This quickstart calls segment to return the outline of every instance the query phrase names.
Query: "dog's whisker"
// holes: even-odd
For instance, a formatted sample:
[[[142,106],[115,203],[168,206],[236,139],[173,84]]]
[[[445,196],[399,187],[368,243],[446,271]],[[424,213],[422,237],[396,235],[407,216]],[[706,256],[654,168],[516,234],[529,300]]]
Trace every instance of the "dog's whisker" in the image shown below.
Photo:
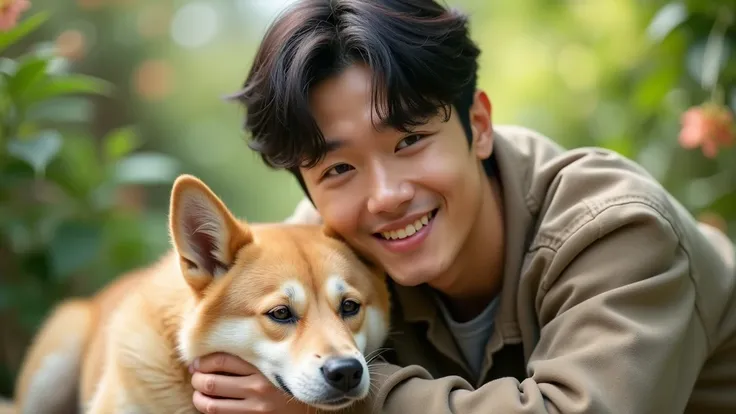
[[[391,348],[385,347],[381,347],[374,350],[368,354],[367,353],[366,358],[369,358],[377,354],[379,354],[383,352],[391,350]]]
[[[367,364],[369,364],[374,361],[382,355],[385,351],[389,351],[389,349],[384,349],[386,350],[381,350],[384,352],[378,352],[374,355],[373,355],[369,358],[367,358]]]
[[[393,338],[394,336],[403,335],[404,335],[404,331],[392,330],[387,333],[387,338]]]
[[[368,358],[373,355],[380,352],[390,349],[391,348],[384,347],[380,347],[372,351],[366,355],[366,358]]]
[[[372,380],[369,386],[369,395],[374,396],[378,394],[380,390],[380,385],[373,381]]]
[[[382,363],[384,363],[385,362],[377,361],[380,358],[376,357],[369,361],[368,360],[368,364],[374,365]]]
[[[374,361],[368,364],[368,366],[369,372],[373,372],[381,366],[390,365],[388,363],[380,361]]]
[[[388,375],[378,370],[378,369],[377,365],[372,371],[369,366],[369,373],[371,374],[375,374]]]

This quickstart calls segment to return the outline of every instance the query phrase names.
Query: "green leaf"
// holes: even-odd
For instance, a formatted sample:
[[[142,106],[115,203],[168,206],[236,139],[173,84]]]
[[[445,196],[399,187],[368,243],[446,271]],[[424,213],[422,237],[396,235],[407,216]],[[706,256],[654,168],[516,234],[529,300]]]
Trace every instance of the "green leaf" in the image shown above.
[[[137,153],[120,160],[116,166],[115,177],[117,183],[136,184],[171,184],[178,174],[179,168],[178,162],[174,159],[164,154],[152,153]]]
[[[90,100],[84,97],[61,97],[39,102],[28,108],[25,114],[25,120],[31,122],[39,121],[66,122],[86,122],[91,118],[93,111],[93,105]]]
[[[62,57],[59,57],[57,53],[58,49],[56,45],[54,40],[41,40],[29,47],[30,48],[28,52],[30,55],[40,58],[44,58],[48,60],[66,60]]]
[[[8,91],[13,98],[16,99],[30,86],[37,82],[44,77],[48,62],[46,59],[34,57],[23,61],[8,83]]]
[[[673,3],[668,3],[659,10],[651,21],[647,29],[647,33],[652,40],[659,42],[668,36],[673,31],[687,20],[689,16],[688,9],[684,4],[677,2],[671,2]]]
[[[733,0],[709,0],[705,1],[701,0],[684,0],[687,7],[692,14],[699,14],[709,20],[713,21],[723,14],[724,10],[728,11],[733,9]]]
[[[0,57],[0,72],[8,77],[12,77],[16,73],[18,64],[15,60],[4,57]]]
[[[143,142],[134,127],[123,127],[111,131],[104,139],[104,152],[108,161],[117,161],[138,148]]]
[[[46,11],[42,11],[20,21],[18,25],[9,31],[5,32],[0,32],[0,53],[1,53],[10,46],[36,30],[50,17],[50,13]]]
[[[87,198],[92,190],[100,185],[106,178],[106,173],[100,163],[99,150],[96,140],[88,133],[69,133],[64,135],[64,144],[58,159],[53,165],[53,169],[48,172],[53,173],[52,180],[74,199],[81,201]]]
[[[10,246],[14,254],[19,254],[29,251],[33,244],[33,238],[30,231],[20,218],[16,217],[11,217],[6,224],[4,222],[1,228],[4,237],[10,242]],[[17,212],[14,216],[18,216]]]
[[[636,108],[643,114],[648,114],[653,112],[663,105],[663,101],[666,95],[676,87],[680,73],[680,67],[660,66],[648,72],[638,84],[632,96],[632,101]]]
[[[86,75],[76,74],[60,76],[50,77],[45,81],[37,83],[22,96],[23,103],[27,105],[36,102],[65,95],[78,94],[87,94],[108,95],[112,90],[112,85],[104,80]]]
[[[50,130],[43,130],[38,137],[32,140],[13,140],[8,143],[8,150],[10,154],[17,158],[27,162],[39,176],[44,173],[47,166],[60,151],[62,144],[62,137],[58,131]]]
[[[703,51],[701,67],[702,74],[700,79],[701,85],[705,90],[711,91],[717,85],[720,70],[725,67],[729,59],[730,48],[726,41],[726,27],[722,22],[717,21],[707,40]]]
[[[77,271],[92,263],[98,256],[102,246],[102,232],[100,227],[88,223],[78,222],[69,222],[60,226],[51,242],[49,247],[50,259],[54,274],[60,279],[64,279],[70,276]]]

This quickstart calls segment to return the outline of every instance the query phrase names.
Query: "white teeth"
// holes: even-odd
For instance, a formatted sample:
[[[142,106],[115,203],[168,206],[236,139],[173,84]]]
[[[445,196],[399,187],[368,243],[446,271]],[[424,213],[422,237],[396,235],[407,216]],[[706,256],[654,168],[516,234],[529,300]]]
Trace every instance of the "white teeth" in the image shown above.
[[[422,228],[427,225],[432,218],[432,213],[428,213],[428,214],[415,221],[414,223],[408,225],[403,229],[386,232],[382,232],[381,234],[384,239],[390,240],[403,239],[413,235],[417,232]]]

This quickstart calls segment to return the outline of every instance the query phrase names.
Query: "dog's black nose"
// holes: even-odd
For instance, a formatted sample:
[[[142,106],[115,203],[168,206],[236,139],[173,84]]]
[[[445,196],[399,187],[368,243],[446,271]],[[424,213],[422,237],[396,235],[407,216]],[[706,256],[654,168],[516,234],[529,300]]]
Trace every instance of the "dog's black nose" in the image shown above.
[[[355,388],[360,384],[363,372],[363,367],[360,361],[354,358],[331,358],[324,363],[321,369],[325,378],[330,385],[343,392],[347,392]]]

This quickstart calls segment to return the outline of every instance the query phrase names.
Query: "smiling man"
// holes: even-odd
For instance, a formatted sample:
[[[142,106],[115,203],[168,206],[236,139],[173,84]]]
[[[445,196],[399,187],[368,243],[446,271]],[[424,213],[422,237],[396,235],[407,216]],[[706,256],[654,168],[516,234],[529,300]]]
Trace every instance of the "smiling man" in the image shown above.
[[[736,275],[733,244],[719,232],[698,222],[638,165],[610,151],[593,148],[566,151],[545,136],[522,127],[493,125],[491,100],[476,85],[478,49],[469,37],[466,16],[429,0],[303,0],[282,13],[264,38],[239,98],[247,110],[245,126],[252,136],[250,145],[270,166],[291,170],[308,196],[288,222],[323,222],[341,235],[357,252],[386,269],[393,298],[392,333],[384,359],[372,372],[376,392],[354,410],[404,414],[464,413],[736,413]],[[194,366],[195,405],[204,413],[305,412],[306,407],[293,404],[250,365],[229,355],[205,357]]]

